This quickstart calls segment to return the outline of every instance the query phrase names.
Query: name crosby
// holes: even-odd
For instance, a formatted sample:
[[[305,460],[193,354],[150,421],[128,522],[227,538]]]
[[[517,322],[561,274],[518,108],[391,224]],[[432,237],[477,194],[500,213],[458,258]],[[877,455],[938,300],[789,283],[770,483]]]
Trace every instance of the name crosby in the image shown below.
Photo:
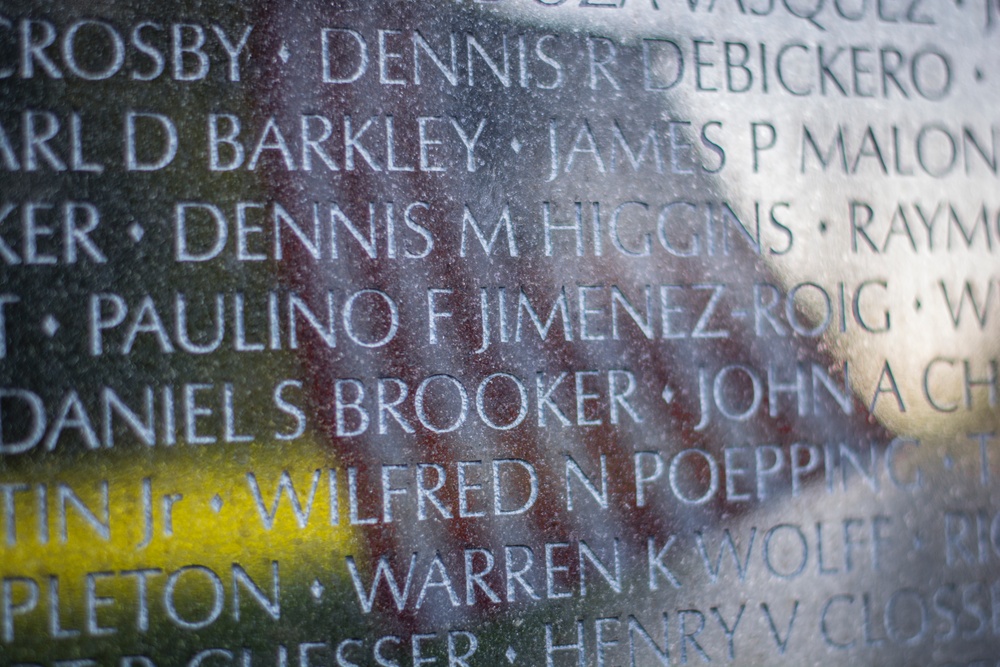
[[[311,62],[311,75],[326,86],[350,85],[476,87],[557,91],[571,85],[614,92],[623,91],[627,81],[642,82],[643,90],[655,94],[684,84],[699,93],[777,93],[799,97],[826,96],[940,100],[950,94],[955,78],[951,56],[931,45],[910,51],[890,45],[794,41],[767,44],[750,40],[716,40],[645,37],[633,47],[600,35],[516,34],[486,35],[472,31],[434,35],[428,31],[378,28],[362,32],[345,26],[319,29],[301,50]],[[38,18],[10,18],[0,15],[0,39],[14,47],[14,55],[0,62],[0,78],[101,81],[116,78],[143,82],[167,78],[180,82],[215,80],[237,83],[248,73],[256,77],[254,54],[266,50],[253,25],[227,26],[186,23],[163,24],[145,19],[124,27],[104,20],[86,19],[63,24]],[[807,17],[789,9],[793,15],[816,22],[816,11]],[[750,13],[763,16],[760,6],[751,6]],[[768,0],[770,10],[783,5]],[[880,18],[885,2],[878,2]],[[904,14],[914,23],[915,13]],[[92,49],[104,55],[94,59]],[[543,5],[563,3],[538,1]]]

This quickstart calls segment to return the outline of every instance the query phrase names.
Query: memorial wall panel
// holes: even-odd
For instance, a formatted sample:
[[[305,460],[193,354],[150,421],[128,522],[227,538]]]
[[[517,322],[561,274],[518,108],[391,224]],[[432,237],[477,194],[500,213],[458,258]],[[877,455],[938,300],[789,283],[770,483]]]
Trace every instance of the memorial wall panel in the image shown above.
[[[1000,664],[1000,187],[1000,5],[994,0],[353,0],[274,2],[7,2],[0,3],[0,664],[24,667],[602,666],[855,664],[990,667]]]

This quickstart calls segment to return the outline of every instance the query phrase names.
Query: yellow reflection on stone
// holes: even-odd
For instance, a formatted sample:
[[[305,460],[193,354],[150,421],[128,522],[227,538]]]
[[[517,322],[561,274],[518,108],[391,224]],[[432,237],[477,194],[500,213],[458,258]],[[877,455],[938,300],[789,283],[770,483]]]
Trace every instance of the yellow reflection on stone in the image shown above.
[[[331,588],[331,563],[360,548],[346,522],[343,469],[337,472],[335,457],[314,444],[299,442],[292,446],[255,444],[237,446],[177,447],[87,454],[82,459],[56,456],[18,472],[7,468],[0,479],[0,569],[6,601],[0,622],[4,645],[26,651],[50,656],[52,639],[87,646],[111,635],[136,638],[138,646],[149,646],[145,634],[163,641],[163,632],[201,630],[221,636],[235,624],[278,621],[284,604],[307,597],[311,589],[318,604],[322,588]]]

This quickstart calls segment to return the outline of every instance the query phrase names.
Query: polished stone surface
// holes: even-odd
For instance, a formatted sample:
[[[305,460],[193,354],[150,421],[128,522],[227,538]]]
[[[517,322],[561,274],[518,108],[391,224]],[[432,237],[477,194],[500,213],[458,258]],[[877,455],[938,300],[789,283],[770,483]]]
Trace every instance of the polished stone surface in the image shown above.
[[[598,665],[750,664],[995,665],[1000,645],[999,259],[1000,235],[997,8],[993,1],[859,0],[498,0],[438,2],[10,2],[0,9],[0,663],[31,666]]]

